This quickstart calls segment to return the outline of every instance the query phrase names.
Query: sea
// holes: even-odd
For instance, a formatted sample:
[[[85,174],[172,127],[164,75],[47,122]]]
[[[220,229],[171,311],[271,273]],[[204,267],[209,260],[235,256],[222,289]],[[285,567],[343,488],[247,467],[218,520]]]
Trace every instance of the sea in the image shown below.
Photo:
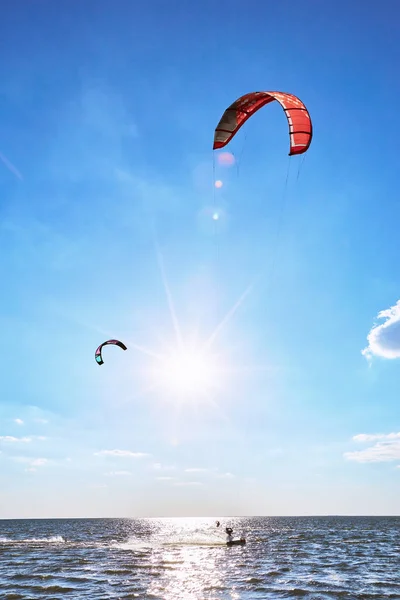
[[[305,600],[360,599],[400,599],[400,517],[305,517],[198,518],[0,520],[0,600],[57,599],[67,598],[99,600],[104,599],[201,600],[257,600],[301,598]],[[223,529],[227,526],[234,528],[234,537],[246,536],[247,545],[227,547]],[[218,518],[222,526],[215,526]]]

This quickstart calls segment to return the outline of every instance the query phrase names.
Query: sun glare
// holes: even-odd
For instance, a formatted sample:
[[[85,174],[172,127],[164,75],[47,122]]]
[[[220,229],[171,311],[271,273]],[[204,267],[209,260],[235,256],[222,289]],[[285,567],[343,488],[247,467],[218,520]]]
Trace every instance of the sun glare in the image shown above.
[[[203,393],[213,387],[217,384],[214,366],[208,361],[206,357],[199,354],[183,353],[181,354],[173,354],[167,358],[162,366],[161,373],[163,381],[171,391],[187,393]]]
[[[173,330],[174,338],[167,340],[161,340],[162,345],[157,352],[132,344],[136,349],[152,358],[151,364],[142,371],[145,379],[142,395],[150,393],[161,393],[163,399],[177,401],[178,405],[187,402],[197,404],[197,400],[217,406],[216,396],[231,387],[232,372],[236,370],[227,358],[226,352],[221,352],[221,348],[215,346],[218,337],[222,329],[226,327],[253,287],[249,286],[218,323],[207,337],[203,337],[199,330],[192,330],[192,335],[188,338],[183,334],[174,305],[172,296],[165,271],[162,255],[157,246],[157,256],[162,282],[164,287]],[[216,220],[221,218],[221,209],[207,212]]]

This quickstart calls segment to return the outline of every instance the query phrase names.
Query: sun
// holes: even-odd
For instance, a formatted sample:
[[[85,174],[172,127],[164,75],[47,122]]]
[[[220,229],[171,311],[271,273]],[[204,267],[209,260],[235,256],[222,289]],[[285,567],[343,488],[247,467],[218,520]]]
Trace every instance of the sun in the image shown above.
[[[179,406],[187,402],[197,404],[197,400],[208,403],[213,406],[218,407],[217,398],[222,392],[226,392],[232,385],[232,376],[237,373],[237,368],[231,364],[228,356],[230,351],[229,347],[224,351],[220,344],[216,345],[216,341],[222,330],[230,322],[245,299],[252,289],[252,285],[248,286],[230,309],[222,317],[209,335],[204,337],[198,326],[190,328],[188,335],[184,335],[176,312],[170,287],[166,275],[162,254],[157,245],[157,257],[162,283],[164,288],[173,331],[174,335],[172,339],[160,339],[161,345],[156,351],[131,342],[130,345],[142,353],[151,357],[150,365],[142,370],[145,381],[141,395],[152,393],[161,394],[164,399],[176,401]],[[220,219],[221,211],[214,210],[212,214],[214,220]]]
[[[218,378],[215,366],[208,356],[203,354],[183,351],[168,355],[163,361],[160,367],[160,375],[163,385],[173,392],[190,393],[203,393],[218,385]]]

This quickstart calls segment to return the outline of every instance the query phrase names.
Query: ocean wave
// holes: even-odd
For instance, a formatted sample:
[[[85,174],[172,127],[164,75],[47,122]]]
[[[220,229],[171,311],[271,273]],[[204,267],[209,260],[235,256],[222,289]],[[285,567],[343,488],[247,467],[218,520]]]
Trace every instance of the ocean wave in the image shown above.
[[[0,537],[0,544],[35,544],[54,543],[66,543],[66,540],[61,536],[51,536],[46,538],[34,538],[18,539],[6,537]]]

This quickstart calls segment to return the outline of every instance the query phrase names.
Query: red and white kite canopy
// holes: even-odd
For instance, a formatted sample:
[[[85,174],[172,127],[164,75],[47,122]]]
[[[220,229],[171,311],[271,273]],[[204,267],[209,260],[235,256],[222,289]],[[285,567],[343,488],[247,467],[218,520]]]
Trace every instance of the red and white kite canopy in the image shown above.
[[[291,94],[280,92],[253,92],[242,96],[238,99],[226,109],[215,131],[213,149],[219,149],[228,144],[243,124],[257,111],[265,105],[276,100],[282,107],[288,119],[290,140],[290,150],[289,155],[301,154],[307,151],[311,143],[312,135],[312,124],[310,116],[307,109],[300,99]]]

